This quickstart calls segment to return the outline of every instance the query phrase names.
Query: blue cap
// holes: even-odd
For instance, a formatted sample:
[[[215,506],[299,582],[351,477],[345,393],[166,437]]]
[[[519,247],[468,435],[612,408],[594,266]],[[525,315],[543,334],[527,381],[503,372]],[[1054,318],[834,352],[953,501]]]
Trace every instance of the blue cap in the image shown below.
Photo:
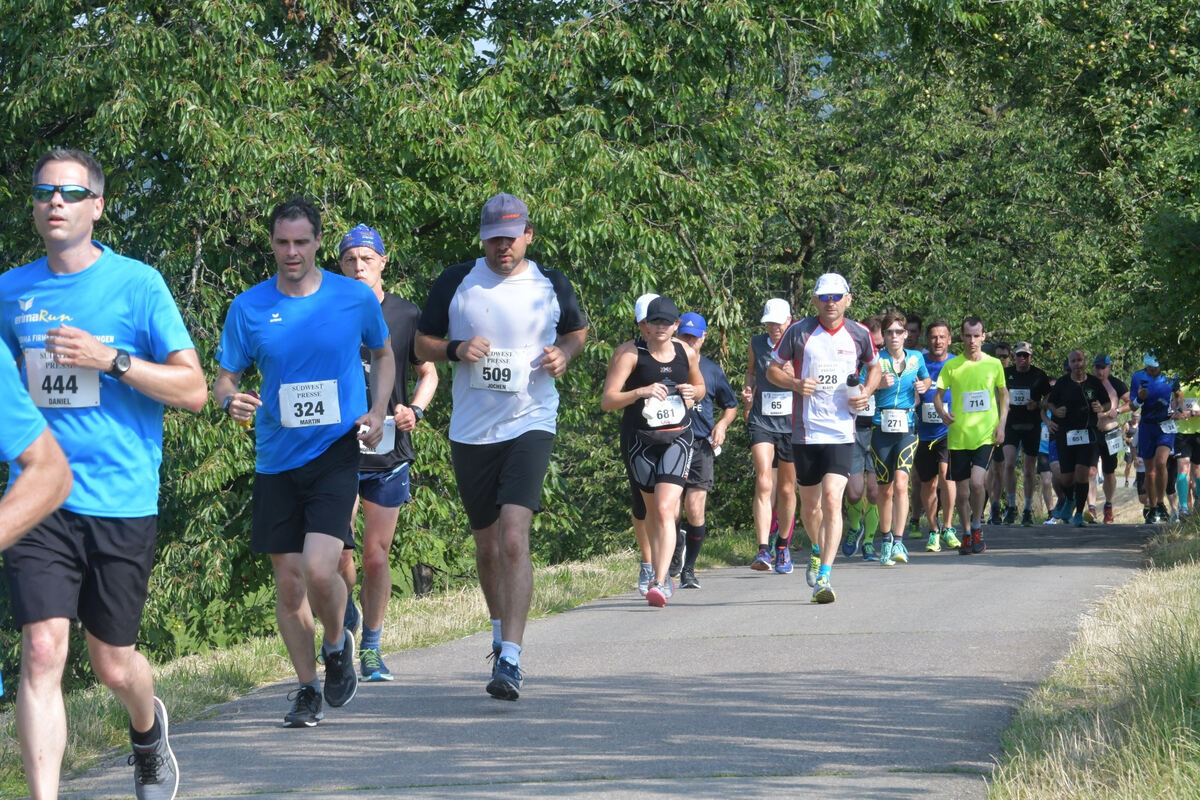
[[[1158,360],[1155,355],[1151,353],[1146,353],[1143,360],[1145,366],[1150,367],[1157,368],[1160,366]]]
[[[1100,368],[1112,365],[1112,359],[1106,354],[1097,354],[1093,361],[1093,366],[1096,368]]]
[[[381,236],[377,230],[364,224],[359,224],[343,236],[339,244],[339,256],[347,250],[354,247],[365,246],[371,247],[381,256],[385,255],[384,245]]]
[[[707,325],[703,316],[693,312],[688,312],[681,315],[678,331],[678,335],[692,335],[699,338],[705,334],[707,329]]]
[[[517,238],[523,235],[529,223],[529,213],[526,204],[520,199],[511,194],[499,193],[490,198],[485,204],[481,213],[480,240],[486,240],[497,237]]]

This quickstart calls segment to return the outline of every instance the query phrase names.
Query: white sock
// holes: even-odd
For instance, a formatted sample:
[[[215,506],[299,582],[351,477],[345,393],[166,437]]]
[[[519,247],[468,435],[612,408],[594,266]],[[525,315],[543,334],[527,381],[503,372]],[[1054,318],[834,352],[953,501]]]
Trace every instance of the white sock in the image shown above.
[[[509,661],[519,666],[519,656],[522,649],[520,645],[512,642],[502,641],[501,644],[502,649],[500,657]]]

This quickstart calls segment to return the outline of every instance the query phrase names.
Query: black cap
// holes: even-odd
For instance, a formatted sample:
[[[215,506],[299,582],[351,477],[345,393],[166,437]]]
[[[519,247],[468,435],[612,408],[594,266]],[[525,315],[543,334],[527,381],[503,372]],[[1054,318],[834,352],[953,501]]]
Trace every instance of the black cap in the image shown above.
[[[674,302],[668,298],[659,296],[652,300],[648,305],[645,320],[647,322],[674,323],[679,319],[680,314]]]

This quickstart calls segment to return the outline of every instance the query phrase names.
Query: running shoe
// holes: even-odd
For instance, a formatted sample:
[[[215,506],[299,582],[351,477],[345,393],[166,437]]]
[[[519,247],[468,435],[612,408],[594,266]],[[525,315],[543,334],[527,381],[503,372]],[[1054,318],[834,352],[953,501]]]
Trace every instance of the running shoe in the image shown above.
[[[932,552],[940,552],[941,548],[940,537],[939,533],[935,530],[929,530],[925,551]]]
[[[351,632],[354,636],[358,636],[359,627],[361,623],[362,616],[357,606],[353,601],[352,594],[348,592],[347,605],[344,615],[343,626]]]
[[[818,574],[821,564],[819,556],[814,554],[810,556],[809,566],[806,572],[806,582],[810,587],[815,586]]]
[[[1004,514],[1003,523],[1006,526],[1010,526],[1015,525],[1017,518],[1017,512],[1015,507],[1009,506]]]
[[[815,581],[814,590],[810,602],[822,604],[828,604],[834,602],[836,598],[835,593],[831,586],[828,576],[821,576]]]
[[[685,546],[686,546],[686,539],[677,533],[677,541],[669,567],[669,575],[674,578],[679,576],[681,572]]]
[[[955,526],[949,526],[942,530],[942,537],[944,546],[950,549],[960,548],[961,544],[957,536],[957,532]]]
[[[348,630],[343,631],[342,649],[335,653],[329,652],[325,653],[325,670],[324,701],[333,708],[344,706],[355,697],[358,684],[357,674],[353,666],[355,651],[355,642],[353,634]]]
[[[321,695],[313,686],[303,685],[287,695],[287,699],[293,701],[293,705],[284,718],[284,726],[292,728],[313,727],[325,717],[321,709],[322,703]]]
[[[134,767],[134,786],[136,800],[173,800],[177,791],[179,779],[177,761],[169,745],[168,730],[168,716],[164,705],[159,698],[153,697],[154,716],[159,725],[161,734],[158,740],[148,745],[133,745],[128,764]]]
[[[502,647],[499,643],[493,642],[491,649],[485,659],[492,661],[491,674],[494,679],[497,667],[502,649]]]
[[[750,565],[751,569],[757,571],[772,571],[774,564],[770,553],[767,549],[760,548],[758,553]]]
[[[778,548],[777,546],[774,565],[774,572],[781,574],[791,574],[793,570],[792,558],[791,557],[790,548]]]
[[[1027,509],[1023,511],[1021,519],[1021,526],[1031,526],[1033,523],[1033,517],[1031,509]]]
[[[514,701],[519,698],[523,682],[523,676],[519,666],[506,658],[500,658],[493,676],[487,685],[486,690],[493,698]]]
[[[1045,525],[1050,525],[1050,526],[1063,524],[1061,520],[1057,518],[1057,517],[1053,514],[1045,520],[1042,524]]]
[[[1076,527],[1084,527],[1088,524],[1086,518],[1086,516],[1082,513],[1077,513],[1073,515],[1071,520],[1072,524]]]
[[[1155,509],[1160,522],[1165,522],[1170,518],[1165,503],[1160,502]]]
[[[972,546],[972,537],[969,532],[961,539],[958,551],[960,556],[968,556],[973,554]]]
[[[980,554],[986,551],[987,547],[983,539],[982,528],[977,528],[972,531],[971,536],[971,552],[974,554]]]
[[[1180,516],[1178,510],[1172,510],[1170,513],[1170,522],[1174,523],[1178,523],[1180,520]]]
[[[1103,508],[1103,520],[1104,524],[1113,524],[1114,520],[1113,508],[1111,504],[1106,503]]]
[[[892,566],[896,563],[893,558],[893,553],[895,549],[895,542],[884,541],[881,547],[879,561],[882,566]]]
[[[650,606],[658,608],[665,607],[669,596],[664,586],[656,582],[651,584],[646,596],[647,601]]]
[[[648,563],[642,563],[639,570],[638,587],[639,594],[644,597],[646,595],[650,585],[654,578],[654,573],[653,566]]]
[[[875,546],[872,542],[864,542],[861,550],[864,561],[870,562],[879,561]]]
[[[694,573],[694,568],[690,568],[684,567],[681,572],[681,588],[686,589],[699,589],[701,586]]]
[[[990,513],[987,519],[987,524],[993,526],[998,526],[1001,521],[1001,511],[998,503],[992,503],[990,509]]]
[[[842,551],[845,556],[849,557],[854,555],[862,545],[865,534],[865,522],[860,522],[859,527],[848,530],[842,545]]]
[[[1063,522],[1068,523],[1072,521],[1073,515],[1072,505],[1068,504],[1065,504],[1060,510],[1056,512],[1057,517]]]
[[[1083,515],[1086,522],[1090,524],[1096,522],[1096,509],[1094,505],[1088,505],[1086,510]]]
[[[1150,507],[1143,507],[1143,515],[1145,523],[1149,524],[1153,522],[1154,512]]]
[[[916,539],[921,539],[924,535],[921,529],[921,523],[919,518],[910,520],[910,525],[908,533],[909,538]],[[898,539],[903,537],[897,537]]]
[[[366,682],[377,682],[390,681],[394,679],[392,674],[382,659],[380,651],[372,648],[360,650],[360,668],[362,680]]]
[[[901,540],[897,540],[893,549],[892,556],[893,561],[908,564],[908,552],[906,547]]]

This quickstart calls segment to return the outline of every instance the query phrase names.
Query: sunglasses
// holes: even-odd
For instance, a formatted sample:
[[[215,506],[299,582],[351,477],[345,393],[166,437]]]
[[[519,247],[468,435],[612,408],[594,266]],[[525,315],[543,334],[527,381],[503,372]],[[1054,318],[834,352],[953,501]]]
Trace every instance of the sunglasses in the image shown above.
[[[816,297],[821,302],[840,302],[844,296],[843,294],[821,294]]]
[[[1014,355],[1017,358],[1030,358],[1032,354],[1026,353],[1018,353]]]
[[[89,198],[99,197],[93,191],[86,187],[75,185],[60,185],[38,184],[33,187],[32,192],[33,199],[40,202],[49,202],[54,195],[57,191],[66,203],[77,203]]]
[[[903,335],[907,336],[907,329],[889,329],[884,331],[885,334],[896,335]]]
[[[1011,357],[1010,354],[1006,353],[1000,353],[996,354],[996,359],[1007,359]]]

